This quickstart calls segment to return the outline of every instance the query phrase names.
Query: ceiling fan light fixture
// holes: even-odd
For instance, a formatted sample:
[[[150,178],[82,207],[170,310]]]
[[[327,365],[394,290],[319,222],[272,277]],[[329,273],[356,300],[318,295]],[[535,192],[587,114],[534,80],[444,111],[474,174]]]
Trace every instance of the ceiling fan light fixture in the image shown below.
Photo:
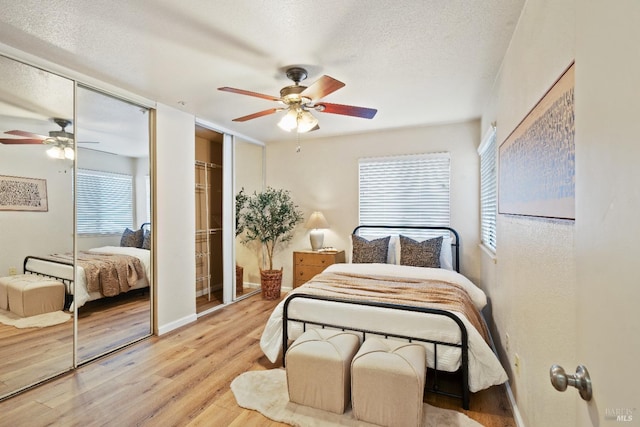
[[[318,120],[310,112],[305,110],[299,114],[297,128],[297,133],[304,133],[308,132],[316,126],[318,125]]]
[[[64,150],[60,147],[56,145],[48,149],[46,152],[49,157],[56,159],[63,159],[65,158],[65,154]]]
[[[73,148],[67,146],[67,147],[64,148],[64,158],[71,160],[74,160],[75,156],[75,154]]]
[[[279,122],[278,125],[280,128],[290,133],[294,128],[295,129],[298,123],[298,113],[296,109],[290,109],[282,118]]]

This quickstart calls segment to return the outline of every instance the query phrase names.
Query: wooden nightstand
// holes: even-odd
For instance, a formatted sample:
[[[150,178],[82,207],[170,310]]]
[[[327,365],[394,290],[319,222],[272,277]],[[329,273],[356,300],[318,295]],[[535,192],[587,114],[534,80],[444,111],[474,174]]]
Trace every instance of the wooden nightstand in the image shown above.
[[[345,263],[345,251],[329,252],[303,251],[293,251],[293,274],[294,280],[293,287],[295,288],[305,283],[317,274],[321,273],[327,266],[337,263]]]

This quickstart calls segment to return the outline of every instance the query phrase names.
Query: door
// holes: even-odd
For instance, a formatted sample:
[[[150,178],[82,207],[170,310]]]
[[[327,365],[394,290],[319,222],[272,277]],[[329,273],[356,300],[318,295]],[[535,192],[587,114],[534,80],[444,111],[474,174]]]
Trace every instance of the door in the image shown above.
[[[640,3],[630,0],[612,2],[587,2],[578,6],[576,61],[576,245],[578,296],[578,362],[588,368],[593,386],[593,399],[588,402],[580,400],[576,392],[577,426],[640,425],[640,392],[637,387],[638,373],[636,364],[640,355],[640,334],[637,330],[640,323],[640,283],[638,271],[640,224],[640,169],[637,164],[640,157],[640,94],[638,83],[640,64],[637,43],[640,38]],[[567,372],[575,368],[565,366]]]

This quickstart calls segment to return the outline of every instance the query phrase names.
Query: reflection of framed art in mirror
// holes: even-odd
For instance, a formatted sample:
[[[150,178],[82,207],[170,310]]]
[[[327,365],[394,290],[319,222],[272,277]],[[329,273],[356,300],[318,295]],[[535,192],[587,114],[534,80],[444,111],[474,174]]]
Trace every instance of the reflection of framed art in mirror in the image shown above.
[[[35,211],[48,212],[46,180],[44,179],[7,176],[0,176],[0,210],[23,211]]]

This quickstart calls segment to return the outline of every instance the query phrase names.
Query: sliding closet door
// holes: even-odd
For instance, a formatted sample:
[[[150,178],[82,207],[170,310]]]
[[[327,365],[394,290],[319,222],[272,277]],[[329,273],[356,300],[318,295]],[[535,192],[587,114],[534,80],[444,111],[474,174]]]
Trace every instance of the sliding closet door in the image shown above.
[[[77,129],[78,143],[77,166],[77,277],[73,303],[77,313],[77,362],[83,363],[151,335],[152,248],[151,241],[153,235],[150,169],[150,152],[149,111],[145,108],[79,85],[77,92]]]
[[[73,368],[73,322],[71,313],[64,309],[65,288],[71,281],[34,276],[21,277],[26,256],[44,257],[56,253],[70,256],[73,252],[73,179],[74,85],[72,81],[5,57],[0,57],[0,399]],[[63,265],[60,270],[53,272],[69,279],[73,278],[73,265]],[[63,124],[66,135],[61,133]]]
[[[237,195],[250,195],[256,192],[260,192],[264,187],[264,146],[244,140],[238,137],[234,137],[234,167],[236,200],[240,200]],[[247,245],[241,243],[243,235],[236,233],[235,248],[235,260],[236,270],[234,291],[236,299],[252,294],[260,290],[260,269],[259,258],[262,248],[257,242],[252,242]]]

